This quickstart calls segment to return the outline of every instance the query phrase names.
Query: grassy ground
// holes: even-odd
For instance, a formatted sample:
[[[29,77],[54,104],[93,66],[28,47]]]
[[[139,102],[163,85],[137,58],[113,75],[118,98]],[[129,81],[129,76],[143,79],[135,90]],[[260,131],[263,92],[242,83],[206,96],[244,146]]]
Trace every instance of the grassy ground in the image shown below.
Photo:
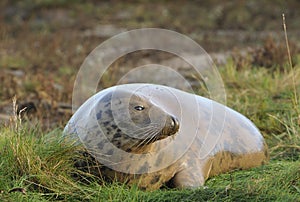
[[[299,2],[295,1],[288,3],[281,1],[274,1],[271,6],[268,1],[260,1],[254,4],[249,4],[244,1],[233,3],[229,1],[210,1],[199,6],[196,1],[189,4],[180,1],[176,4],[165,1],[161,3],[146,1],[142,4],[136,3],[86,2],[78,0],[70,1],[38,1],[34,0],[18,1],[4,1],[0,1],[0,120],[12,114],[12,96],[17,95],[19,109],[29,107],[25,117],[13,117],[11,122],[0,126],[0,201],[50,201],[54,200],[75,201],[230,201],[300,201],[300,61],[298,37],[290,37],[294,69],[288,65],[286,49],[282,35],[260,38],[258,32],[264,35],[266,31],[281,32],[281,12],[286,12],[288,26],[290,35],[299,29],[300,15],[295,8],[299,8]],[[236,46],[244,45],[251,46],[244,55],[245,47],[236,49],[226,64],[220,67],[220,73],[224,81],[227,95],[227,105],[247,116],[258,126],[266,140],[270,150],[270,163],[264,166],[245,171],[237,171],[210,178],[202,189],[191,190],[170,190],[166,188],[152,192],[141,191],[136,188],[118,184],[99,183],[99,179],[74,168],[73,161],[77,147],[61,141],[62,128],[70,116],[70,111],[66,108],[70,105],[72,88],[76,73],[85,56],[108,36],[85,35],[86,30],[90,31],[99,24],[112,24],[118,28],[160,27],[175,30],[190,36],[210,51],[223,51]],[[128,59],[135,60],[142,55],[137,55]],[[110,85],[108,78],[102,85]],[[225,36],[229,28],[231,35]],[[123,65],[121,62],[114,65]]]

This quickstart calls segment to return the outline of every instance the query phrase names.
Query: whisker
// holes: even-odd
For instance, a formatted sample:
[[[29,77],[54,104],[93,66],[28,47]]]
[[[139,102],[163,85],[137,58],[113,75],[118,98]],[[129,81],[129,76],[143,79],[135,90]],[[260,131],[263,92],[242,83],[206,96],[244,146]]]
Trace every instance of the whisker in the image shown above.
[[[158,132],[154,130],[152,131],[150,132],[152,133],[147,133],[147,136],[150,136],[150,138],[146,138],[141,141],[142,142],[138,142],[134,144],[133,145],[133,146],[140,147],[142,145],[147,145],[153,137],[155,137],[157,133]]]
[[[134,133],[141,134],[145,134],[145,130],[147,133],[147,130],[152,129],[160,129],[161,127],[161,125],[159,124],[152,124],[143,128],[140,128],[134,131]]]
[[[149,138],[147,138],[145,139],[136,146],[139,147],[142,145],[144,145],[144,146],[149,144],[156,136],[157,135],[157,131],[152,131],[152,133],[146,134],[151,137]]]
[[[144,138],[149,136],[149,134],[156,133],[158,133],[160,130],[160,128],[154,127],[145,127],[145,128],[134,131],[134,133],[135,135],[141,137],[139,138]],[[141,132],[136,132],[139,131]]]
[[[158,139],[157,134],[153,134],[147,141],[144,145],[145,148],[145,144],[146,145],[151,142],[154,142]],[[143,148],[143,147],[142,146],[142,148]]]

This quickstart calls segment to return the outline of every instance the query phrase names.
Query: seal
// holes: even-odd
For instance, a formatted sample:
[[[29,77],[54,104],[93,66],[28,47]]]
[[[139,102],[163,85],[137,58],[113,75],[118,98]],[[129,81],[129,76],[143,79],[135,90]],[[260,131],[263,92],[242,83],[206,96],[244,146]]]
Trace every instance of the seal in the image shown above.
[[[208,177],[236,169],[245,169],[261,165],[267,162],[269,157],[267,146],[262,135],[252,122],[241,114],[221,104],[209,99],[173,88],[154,84],[127,84],[115,86],[101,91],[90,98],[76,111],[67,124],[64,130],[64,134],[70,135],[86,148],[87,152],[102,165],[97,168],[98,174],[112,180],[138,185],[141,189],[152,190],[157,189],[167,183],[173,187],[184,188],[195,188],[203,185]]]

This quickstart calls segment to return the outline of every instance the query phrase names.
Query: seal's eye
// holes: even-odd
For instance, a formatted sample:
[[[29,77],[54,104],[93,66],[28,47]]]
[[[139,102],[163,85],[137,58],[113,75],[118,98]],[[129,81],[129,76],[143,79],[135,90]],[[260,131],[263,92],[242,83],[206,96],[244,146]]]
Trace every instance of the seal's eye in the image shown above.
[[[137,110],[137,111],[141,111],[145,109],[145,107],[140,105],[136,106],[133,108]]]

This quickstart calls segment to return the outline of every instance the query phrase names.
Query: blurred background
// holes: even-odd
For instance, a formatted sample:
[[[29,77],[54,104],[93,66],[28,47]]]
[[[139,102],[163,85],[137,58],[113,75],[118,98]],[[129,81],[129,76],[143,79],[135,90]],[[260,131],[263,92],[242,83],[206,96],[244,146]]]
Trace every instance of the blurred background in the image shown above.
[[[52,0],[25,0],[21,1],[1,0],[0,5],[0,124],[8,124],[12,110],[12,97],[17,96],[18,111],[26,107],[25,116],[31,118],[33,125],[35,119],[45,130],[63,126],[71,115],[71,104],[73,85],[77,72],[86,56],[102,42],[116,34],[132,29],[152,27],[170,29],[190,37],[200,44],[209,54],[216,55],[216,60],[220,66],[230,58],[239,69],[248,66],[263,66],[269,68],[280,67],[284,68],[287,58],[282,19],[282,13],[285,14],[293,63],[299,63],[297,56],[299,52],[300,20],[300,1],[294,0],[285,1],[277,0],[248,1],[244,0],[230,1],[213,0],[209,1],[147,1],[116,1]],[[112,66],[117,67],[112,69],[105,79],[99,84],[104,88],[113,85],[123,71],[121,67],[134,66],[137,60],[146,59],[159,62],[172,57],[168,54],[143,51],[119,59]]]

